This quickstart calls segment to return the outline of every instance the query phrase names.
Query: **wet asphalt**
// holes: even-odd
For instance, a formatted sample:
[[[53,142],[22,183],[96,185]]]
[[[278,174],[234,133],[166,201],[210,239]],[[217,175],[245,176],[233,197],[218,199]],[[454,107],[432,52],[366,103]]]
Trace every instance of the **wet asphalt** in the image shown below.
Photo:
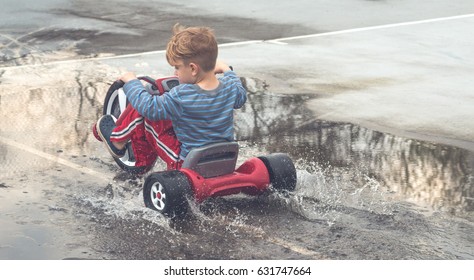
[[[435,1],[431,3],[348,0],[329,5],[320,1],[300,1],[299,5],[278,1],[255,3],[248,1],[230,4],[195,1],[186,4],[173,1],[70,1],[60,0],[17,2],[5,0],[0,32],[0,125],[0,158],[4,169],[0,177],[0,259],[365,259],[473,259],[474,159],[472,114],[474,106],[469,75],[474,66],[471,37],[465,36],[472,24],[472,16],[474,6],[468,1]],[[141,192],[143,177],[130,176],[120,170],[102,145],[91,135],[90,126],[101,116],[104,97],[110,84],[126,69],[157,77],[173,74],[162,53],[174,22],[213,27],[221,45],[220,56],[231,64],[244,79],[249,91],[249,101],[236,117],[236,136],[241,146],[240,160],[273,152],[288,152],[298,169],[298,186],[294,194],[283,196],[271,193],[258,197],[236,196],[212,199],[200,205],[192,204],[192,214],[184,220],[167,219],[144,207]],[[162,170],[159,162],[153,171]]]

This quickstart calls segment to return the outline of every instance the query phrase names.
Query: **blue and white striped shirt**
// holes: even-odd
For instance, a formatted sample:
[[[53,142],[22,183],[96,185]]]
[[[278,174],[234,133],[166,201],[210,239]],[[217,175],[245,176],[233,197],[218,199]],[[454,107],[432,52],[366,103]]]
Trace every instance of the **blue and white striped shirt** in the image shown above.
[[[222,77],[219,77],[219,86],[213,90],[207,91],[194,84],[181,84],[173,88],[166,94],[160,96],[156,95],[150,95],[145,89],[139,80],[132,80],[125,84],[123,88],[127,98],[133,107],[144,117],[152,121],[161,120],[171,120],[176,135],[181,144],[181,148],[180,157],[184,159],[191,149],[213,143],[227,141],[234,141],[234,131],[233,110],[242,107],[247,100],[246,91],[243,87],[239,78],[233,71],[226,71]]]

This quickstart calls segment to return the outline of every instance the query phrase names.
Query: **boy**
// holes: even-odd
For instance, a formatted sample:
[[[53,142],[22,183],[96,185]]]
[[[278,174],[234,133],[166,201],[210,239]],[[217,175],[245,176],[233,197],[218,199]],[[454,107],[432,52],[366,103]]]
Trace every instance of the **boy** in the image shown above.
[[[96,127],[98,134],[114,157],[123,157],[125,146],[129,139],[136,140],[141,140],[141,146],[145,145],[141,136],[145,127],[146,140],[150,145],[145,152],[141,149],[133,148],[138,162],[149,162],[149,154],[157,150],[160,157],[166,161],[168,168],[177,169],[191,149],[218,142],[234,141],[233,110],[241,108],[246,101],[246,92],[239,79],[229,66],[222,62],[217,60],[218,48],[216,40],[212,30],[206,27],[195,27],[185,28],[177,24],[173,27],[174,34],[167,46],[166,57],[169,64],[175,68],[175,74],[179,80],[180,84],[167,93],[160,96],[150,95],[134,74],[130,72],[125,74],[120,78],[125,84],[123,88],[128,100],[133,108],[129,109],[123,121],[117,126],[110,115],[105,115],[97,122]],[[167,120],[171,120],[173,130],[167,129]],[[217,78],[215,74],[224,73],[223,77]],[[150,150],[151,145],[156,149]]]

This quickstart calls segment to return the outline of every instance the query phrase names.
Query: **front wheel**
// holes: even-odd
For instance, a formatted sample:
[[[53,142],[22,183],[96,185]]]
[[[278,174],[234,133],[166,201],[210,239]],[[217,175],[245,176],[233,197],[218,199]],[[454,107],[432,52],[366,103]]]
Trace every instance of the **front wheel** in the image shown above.
[[[192,189],[186,175],[176,170],[171,171],[157,172],[148,176],[144,183],[143,192],[145,206],[149,208],[171,217],[176,216],[181,216],[186,214],[189,205],[188,200],[192,195]]]
[[[117,120],[125,109],[127,107],[128,103],[126,96],[123,90],[124,83],[120,80],[114,82],[109,88],[106,95],[104,102],[103,113],[105,115],[111,115]],[[153,166],[153,164],[148,166],[136,166],[136,159],[133,151],[132,142],[126,143],[126,151],[123,157],[114,159],[118,166],[123,170],[131,174],[142,174],[148,172]],[[145,79],[149,83],[153,83],[150,81]]]
[[[291,159],[287,154],[279,153],[276,153],[265,156],[257,157],[263,161],[269,173],[270,177],[270,182],[274,189],[278,191],[294,191],[296,187],[297,180],[296,169]]]

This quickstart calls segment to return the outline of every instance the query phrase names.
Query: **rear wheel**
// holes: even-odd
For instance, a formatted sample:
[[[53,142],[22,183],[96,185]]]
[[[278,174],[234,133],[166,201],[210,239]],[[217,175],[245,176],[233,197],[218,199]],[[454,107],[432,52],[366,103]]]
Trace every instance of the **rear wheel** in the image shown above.
[[[173,171],[168,171],[153,173],[147,177],[144,184],[143,193],[145,206],[149,208],[171,217],[185,215],[189,207],[188,200],[192,195],[192,191],[191,186],[185,174],[181,173],[180,171],[172,170]]]
[[[287,154],[281,153],[276,153],[265,156],[258,157],[263,161],[269,173],[270,177],[270,182],[274,189],[278,191],[294,191],[296,187],[297,180],[296,169],[291,159]]]

